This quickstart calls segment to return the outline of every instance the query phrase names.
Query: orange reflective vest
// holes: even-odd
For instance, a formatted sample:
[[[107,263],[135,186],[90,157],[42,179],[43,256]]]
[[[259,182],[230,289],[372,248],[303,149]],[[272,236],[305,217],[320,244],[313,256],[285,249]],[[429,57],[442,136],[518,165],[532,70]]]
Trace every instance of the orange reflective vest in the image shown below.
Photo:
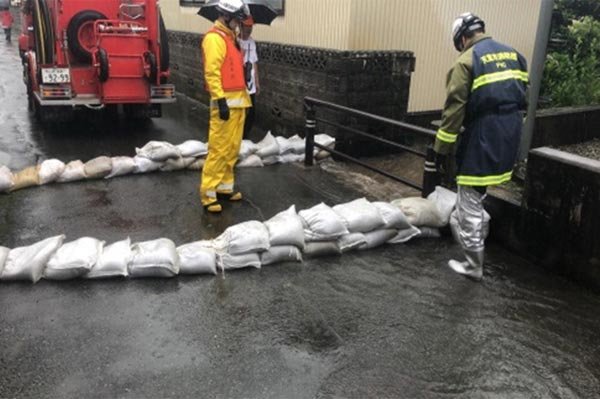
[[[233,39],[224,32],[214,27],[205,34],[217,34],[221,36],[225,42],[226,46],[226,53],[224,61],[221,67],[221,79],[223,90],[229,92],[244,90],[246,89],[246,85],[243,67],[243,56],[241,50],[236,45]]]

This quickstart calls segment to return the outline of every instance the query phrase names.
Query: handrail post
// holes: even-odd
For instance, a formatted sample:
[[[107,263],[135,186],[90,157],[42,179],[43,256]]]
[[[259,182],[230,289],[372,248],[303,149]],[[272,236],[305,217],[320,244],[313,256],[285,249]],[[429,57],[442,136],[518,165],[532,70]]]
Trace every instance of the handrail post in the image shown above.
[[[305,104],[304,104],[306,112],[305,127],[305,166],[313,166],[314,162],[314,139],[316,128],[316,112],[313,104],[305,99]]]
[[[435,191],[435,187],[440,184],[440,177],[437,170],[435,160],[435,152],[432,146],[428,146],[425,159],[424,166],[423,176],[422,191],[422,197],[425,198],[431,193]]]

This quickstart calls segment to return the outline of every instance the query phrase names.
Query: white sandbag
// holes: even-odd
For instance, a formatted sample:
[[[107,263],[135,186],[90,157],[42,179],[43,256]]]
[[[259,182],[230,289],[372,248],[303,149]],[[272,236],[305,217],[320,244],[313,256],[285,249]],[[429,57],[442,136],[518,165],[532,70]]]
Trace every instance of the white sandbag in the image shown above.
[[[418,230],[420,230],[420,233],[414,238],[439,238],[441,237],[441,233],[439,229],[440,228],[426,227],[422,227]]]
[[[264,165],[262,159],[258,156],[254,154],[252,154],[242,159],[237,163],[236,167],[242,168],[247,167],[263,167]]]
[[[276,139],[269,131],[265,137],[261,141],[256,144],[257,149],[255,154],[263,159],[268,157],[275,156],[279,155],[279,146]]]
[[[39,184],[48,184],[57,180],[61,176],[65,169],[66,165],[61,161],[57,159],[50,159],[44,161],[40,164],[39,171]]]
[[[268,231],[270,244],[272,246],[281,246],[292,245],[302,249],[305,244],[304,233],[304,229],[301,217],[296,212],[295,204],[290,207],[290,208],[277,214],[264,223]]]
[[[177,275],[179,271],[179,260],[175,245],[171,240],[163,238],[160,239],[137,243],[132,246],[133,257],[128,270],[129,276],[134,278],[141,277],[161,277],[168,278]]]
[[[192,243],[183,245],[177,248],[180,261],[180,274],[190,275],[209,274],[217,275],[217,270],[216,255],[215,250],[211,241],[199,241]]]
[[[445,224],[442,216],[433,202],[423,198],[417,197],[413,197],[391,201],[392,204],[399,207],[406,216],[410,224],[417,227],[425,226],[430,227],[443,227]]]
[[[96,263],[101,252],[104,242],[91,237],[85,237],[62,245],[50,259],[44,271],[43,278],[50,280],[67,280],[76,278],[84,275],[88,273]]]
[[[318,242],[307,242],[305,248],[303,252],[305,258],[312,258],[332,256],[337,256],[341,255],[341,251],[338,246],[337,241],[322,241]]]
[[[290,149],[288,145],[288,138],[281,136],[276,136],[275,138],[277,142],[279,149],[279,155],[282,155],[290,151]]]
[[[206,160],[204,159],[206,158],[199,158],[197,159],[196,159],[189,165],[187,167],[188,170],[192,170],[197,171],[202,170]]]
[[[325,159],[331,156],[331,154],[330,152],[325,150],[321,150],[314,156],[317,161],[320,161]]]
[[[9,168],[5,166],[0,166],[0,193],[9,191],[14,185],[13,175]]]
[[[384,221],[384,225],[380,228],[387,229],[397,229],[401,230],[410,228],[411,226],[407,218],[401,210],[396,206],[386,202],[373,202],[372,204],[377,208]]]
[[[337,240],[337,244],[341,252],[344,253],[357,249],[361,246],[367,243],[364,233],[351,233],[342,236]]]
[[[314,142],[329,148],[333,148],[335,144],[335,138],[326,134],[316,134],[314,138]]]
[[[306,225],[304,232],[306,241],[325,241],[336,240],[341,236],[349,233],[342,218],[330,207],[323,203],[321,203],[309,209],[300,211],[299,213]]]
[[[279,156],[280,163],[286,164],[287,163],[291,163],[304,162],[305,158],[305,155],[303,154],[288,153],[283,155]]]
[[[249,221],[234,225],[226,229],[214,242],[215,248],[220,252],[226,252],[232,255],[237,255],[254,252],[260,252],[269,249],[270,245],[269,238],[269,233],[266,226],[262,223],[257,221]]]
[[[83,162],[79,160],[75,160],[70,162],[66,165],[64,170],[62,174],[58,177],[57,182],[70,182],[82,180],[86,178],[85,169]]]
[[[372,249],[378,247],[388,242],[396,237],[398,233],[398,230],[392,229],[382,229],[369,232],[364,234],[366,242],[358,248],[362,250]]]
[[[293,262],[302,262],[302,254],[299,248],[292,245],[286,246],[273,246],[267,251],[261,253],[260,257],[262,266],[265,266],[278,263]]]
[[[207,144],[197,140],[188,140],[183,143],[176,146],[180,153],[182,157],[186,158],[189,157],[197,158],[203,156],[204,156],[208,153],[208,149]]]
[[[291,153],[298,154],[304,154],[305,152],[306,143],[304,138],[302,138],[298,135],[293,135],[295,136],[290,137],[287,142],[288,147]]]
[[[242,140],[242,141],[238,158],[242,160],[245,159],[251,155],[255,154],[258,149],[258,148],[256,144],[249,140]]]
[[[138,156],[146,158],[156,162],[162,162],[168,160],[166,159],[179,158],[181,155],[179,149],[173,145],[167,142],[163,141],[150,141],[145,145],[141,148],[136,148],[136,153]]]
[[[35,283],[39,281],[49,260],[61,246],[65,237],[64,235],[58,235],[41,241],[29,246],[15,248],[10,251],[5,263],[0,280],[10,281],[15,280],[26,280]]]
[[[435,190],[428,195],[427,199],[433,202],[436,206],[444,222],[444,225],[449,224],[450,216],[456,204],[457,198],[457,194],[452,191],[440,186],[436,186]]]
[[[135,158],[124,156],[111,157],[112,163],[112,169],[110,173],[104,177],[107,179],[119,176],[128,175],[134,173],[136,170],[136,163],[134,159]]]
[[[246,268],[247,267],[251,267],[259,269],[261,268],[261,264],[260,255],[257,253],[249,253],[238,255],[233,255],[226,253],[217,253],[217,263],[219,268],[224,271]]]
[[[293,154],[297,155],[304,154],[305,148],[305,140],[298,136],[299,135],[294,135],[293,137],[287,138],[281,136],[277,136],[276,139],[279,146],[279,155]]]
[[[332,137],[326,134],[317,134],[314,139],[315,143],[320,144],[328,148],[333,149],[335,148],[335,138]],[[316,146],[314,150],[314,155],[317,160],[321,160],[330,157],[331,153]]]
[[[160,170],[163,172],[167,172],[176,171],[180,170],[185,169],[195,161],[195,158],[191,157],[185,158],[181,157],[179,158],[166,160],[163,165],[160,166]]]
[[[128,275],[128,266],[132,259],[131,242],[129,238],[104,247],[95,264],[90,271],[83,277],[91,279],[96,279],[116,277],[124,277]]]
[[[36,186],[40,184],[39,177],[39,165],[28,167],[14,174],[13,175],[13,184],[9,191],[14,191],[29,187]]]
[[[135,168],[133,173],[139,174],[144,173],[149,173],[158,170],[162,166],[163,162],[159,162],[140,156],[135,156],[133,159],[135,164]]]
[[[359,232],[366,233],[377,229],[383,226],[385,222],[379,212],[378,208],[364,198],[361,198],[356,200],[342,204],[337,205],[332,208],[343,220],[346,226],[350,232]]]
[[[388,240],[388,244],[398,244],[405,243],[418,236],[421,232],[419,228],[412,226],[408,228],[400,230],[398,232],[392,239]]]
[[[100,156],[89,161],[85,163],[84,168],[87,179],[103,178],[110,174],[112,170],[112,161],[110,157],[104,156]]]
[[[5,247],[0,246],[0,276],[2,275],[2,271],[3,271],[6,260],[7,260],[10,249]]]
[[[277,155],[273,156],[269,156],[264,158],[262,158],[262,161],[263,165],[267,166],[274,165],[280,163],[281,163],[281,157]]]

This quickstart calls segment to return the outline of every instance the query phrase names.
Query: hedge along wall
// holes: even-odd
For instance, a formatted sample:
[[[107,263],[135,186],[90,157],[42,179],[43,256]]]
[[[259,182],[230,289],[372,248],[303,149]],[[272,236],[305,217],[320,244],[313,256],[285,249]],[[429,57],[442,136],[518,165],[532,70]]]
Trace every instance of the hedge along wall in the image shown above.
[[[257,101],[257,125],[264,130],[273,130],[275,134],[287,136],[304,132],[304,118],[303,97],[310,96],[395,119],[403,119],[407,112],[411,74],[414,70],[415,58],[411,52],[398,51],[368,52],[340,51],[260,42],[258,48],[261,93]],[[169,30],[172,81],[179,92],[208,106],[208,95],[204,89],[203,70],[200,46],[202,35]],[[317,111],[320,117],[365,128],[380,136],[389,136],[393,131],[334,113]],[[353,138],[341,134],[335,129],[320,126],[320,130],[337,138],[340,146],[355,150],[360,147]]]

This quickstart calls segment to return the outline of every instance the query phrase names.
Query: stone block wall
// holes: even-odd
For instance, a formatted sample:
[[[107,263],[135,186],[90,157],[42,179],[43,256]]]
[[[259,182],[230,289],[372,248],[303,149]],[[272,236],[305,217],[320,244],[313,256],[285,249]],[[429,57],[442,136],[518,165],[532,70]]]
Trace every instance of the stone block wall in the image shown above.
[[[258,48],[261,93],[257,101],[257,125],[264,130],[271,129],[277,134],[287,136],[303,132],[304,126],[303,97],[308,96],[396,119],[402,119],[407,112],[411,74],[414,70],[415,58],[411,52],[396,51],[376,52],[349,52],[260,42]],[[208,102],[208,96],[204,89],[200,47],[202,35],[183,32],[169,31],[172,81],[179,92],[198,101],[206,106]],[[363,128],[381,136],[393,134],[385,129],[332,112],[318,111],[318,116],[340,123]],[[319,130],[333,135],[350,147],[358,147],[353,138],[325,125],[320,125]]]

